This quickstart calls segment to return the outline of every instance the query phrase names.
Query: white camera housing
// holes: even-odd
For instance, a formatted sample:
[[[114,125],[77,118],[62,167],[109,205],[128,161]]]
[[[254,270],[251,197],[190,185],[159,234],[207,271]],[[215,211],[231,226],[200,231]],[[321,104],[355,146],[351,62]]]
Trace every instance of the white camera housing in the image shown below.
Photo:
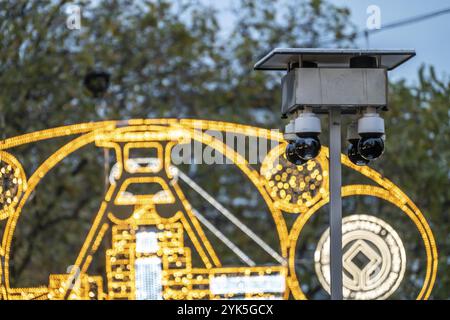
[[[310,108],[304,108],[304,109],[295,120],[295,133],[297,134],[310,133],[314,133],[318,134],[321,133],[321,123],[319,117],[315,114],[314,114]]]
[[[356,121],[353,121],[348,125],[347,130],[347,140],[350,141],[355,140],[359,140],[360,138],[359,134],[358,133],[358,126]]]
[[[366,112],[363,115],[358,121],[358,133],[360,136],[366,134],[378,134],[385,135],[385,128],[384,119],[380,117],[380,116],[374,108],[367,108]]]
[[[297,137],[295,133],[295,122],[294,120],[290,120],[290,121],[285,127],[284,139],[287,141],[294,141]]]

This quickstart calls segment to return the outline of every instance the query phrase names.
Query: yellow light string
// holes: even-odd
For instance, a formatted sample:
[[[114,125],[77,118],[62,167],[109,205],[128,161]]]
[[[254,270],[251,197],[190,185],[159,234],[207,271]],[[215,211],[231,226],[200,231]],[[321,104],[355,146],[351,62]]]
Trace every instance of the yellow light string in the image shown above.
[[[95,140],[96,145],[115,149],[119,164],[123,162],[119,142],[141,141],[151,139],[159,141],[176,140],[180,143],[188,142],[188,139],[194,139],[212,147],[231,159],[247,176],[260,192],[272,213],[280,240],[282,255],[287,257],[287,249],[290,241],[290,259],[292,259],[293,229],[288,237],[286,225],[279,209],[280,203],[273,202],[266,190],[267,186],[267,181],[251,168],[244,158],[218,140],[198,131],[198,129],[230,132],[245,135],[254,136],[283,143],[283,138],[281,133],[260,128],[223,122],[185,119],[138,119],[120,122],[131,126],[115,128],[118,122],[110,121],[75,125],[44,130],[8,139],[0,143],[0,149],[6,149],[24,144],[62,136],[91,132],[74,140],[59,150],[43,163],[28,180],[29,188],[22,198],[15,212],[9,217],[3,238],[1,250],[5,257],[5,286],[1,286],[3,297],[16,298],[17,288],[9,288],[8,264],[10,247],[15,226],[23,206],[31,192],[50,169],[69,154]],[[402,191],[387,179],[368,167],[358,167],[351,163],[346,156],[342,156],[343,164],[359,172],[382,186],[385,190],[371,189],[372,195],[378,196],[385,195],[387,200],[394,203],[407,213],[414,222],[419,230],[424,241],[427,254],[427,271],[423,287],[417,298],[427,299],[435,282],[437,265],[437,251],[434,238],[426,220],[420,211]],[[176,142],[169,142],[170,146],[166,150],[164,167],[167,175],[171,178],[169,150]],[[78,266],[84,258],[85,264],[92,259],[92,255],[85,257],[87,249],[92,240],[88,240],[89,245],[84,245],[77,260]],[[314,201],[323,198],[308,210],[310,215],[327,200],[327,191]],[[25,295],[42,292],[43,288],[22,288]],[[207,296],[207,292],[193,290],[191,297]],[[115,190],[111,187],[105,196],[105,201],[109,202]],[[89,233],[93,238],[98,226],[95,226],[96,218]],[[356,188],[353,192],[363,192],[367,191],[364,186]],[[323,147],[321,154],[325,158],[328,154],[328,148]],[[188,213],[191,205],[184,199],[184,206]],[[94,249],[101,237],[98,232],[94,242]],[[324,169],[327,163],[321,159],[320,163]],[[296,275],[292,275],[288,280],[291,284]],[[173,297],[181,295],[173,290]],[[303,218],[306,214],[297,219],[296,224]],[[388,191],[389,197],[383,193]],[[207,251],[213,251],[211,246]]]

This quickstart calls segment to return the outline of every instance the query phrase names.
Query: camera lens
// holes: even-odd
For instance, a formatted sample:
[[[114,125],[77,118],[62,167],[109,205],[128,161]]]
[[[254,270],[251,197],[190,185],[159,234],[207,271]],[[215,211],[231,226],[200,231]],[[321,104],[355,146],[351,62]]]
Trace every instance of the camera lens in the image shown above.
[[[357,140],[351,140],[349,141],[350,143],[347,150],[347,154],[350,161],[356,165],[360,166],[364,166],[368,164],[369,164],[370,161],[362,157],[358,150],[358,143],[359,139]]]
[[[298,156],[295,151],[295,147],[294,147],[293,143],[289,143],[286,149],[285,155],[287,160],[293,164],[296,165],[302,165],[307,162],[299,157]]]
[[[360,154],[364,159],[369,160],[374,160],[380,157],[384,151],[384,142],[380,134],[371,135],[365,135],[359,140],[358,145],[358,150]]]
[[[310,135],[308,136],[302,136],[295,140],[294,145],[297,156],[304,160],[310,160],[316,158],[319,153],[321,148],[321,144],[319,138],[315,135]]]

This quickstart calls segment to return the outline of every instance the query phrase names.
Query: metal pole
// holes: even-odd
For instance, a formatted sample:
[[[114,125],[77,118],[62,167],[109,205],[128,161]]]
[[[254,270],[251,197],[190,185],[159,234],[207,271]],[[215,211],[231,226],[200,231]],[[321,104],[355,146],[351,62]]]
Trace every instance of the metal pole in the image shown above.
[[[342,287],[343,289],[342,280],[342,222],[341,173],[341,110],[337,107],[331,107],[329,114],[329,171],[330,206],[330,287],[332,300],[343,300]]]

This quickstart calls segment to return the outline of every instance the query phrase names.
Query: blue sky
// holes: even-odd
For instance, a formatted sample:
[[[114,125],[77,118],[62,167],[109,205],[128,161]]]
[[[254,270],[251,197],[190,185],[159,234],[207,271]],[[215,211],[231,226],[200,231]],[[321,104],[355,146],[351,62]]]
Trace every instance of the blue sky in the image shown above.
[[[417,77],[417,70],[422,63],[434,65],[440,75],[445,72],[446,76],[450,76],[450,13],[424,21],[380,32],[370,36],[370,46],[373,48],[396,48],[416,49],[417,56],[391,73],[391,78],[397,78],[401,77],[414,81]],[[450,7],[450,1],[445,0],[348,0],[330,0],[334,4],[347,6],[351,9],[353,22],[361,29],[365,28],[367,16],[366,11],[367,7],[372,4],[380,6],[381,12],[381,27],[385,24]],[[357,44],[362,47],[367,46],[363,37]]]
[[[424,21],[380,32],[370,36],[370,47],[380,49],[415,49],[417,53],[416,57],[392,72],[390,78],[395,79],[404,78],[413,83],[417,81],[417,70],[421,64],[435,65],[438,75],[450,77],[450,13]],[[380,7],[381,13],[381,29],[386,24],[447,8],[450,8],[450,1],[445,0],[327,0],[332,3],[341,6],[346,6],[351,9],[353,22],[360,30],[364,30],[366,26],[367,15],[366,10],[369,5],[376,5]],[[232,6],[233,0],[203,0],[213,6],[224,10],[221,16],[221,23],[224,28],[230,28],[233,23],[233,16],[226,10]],[[366,48],[366,40],[362,38],[357,43],[358,47]]]

